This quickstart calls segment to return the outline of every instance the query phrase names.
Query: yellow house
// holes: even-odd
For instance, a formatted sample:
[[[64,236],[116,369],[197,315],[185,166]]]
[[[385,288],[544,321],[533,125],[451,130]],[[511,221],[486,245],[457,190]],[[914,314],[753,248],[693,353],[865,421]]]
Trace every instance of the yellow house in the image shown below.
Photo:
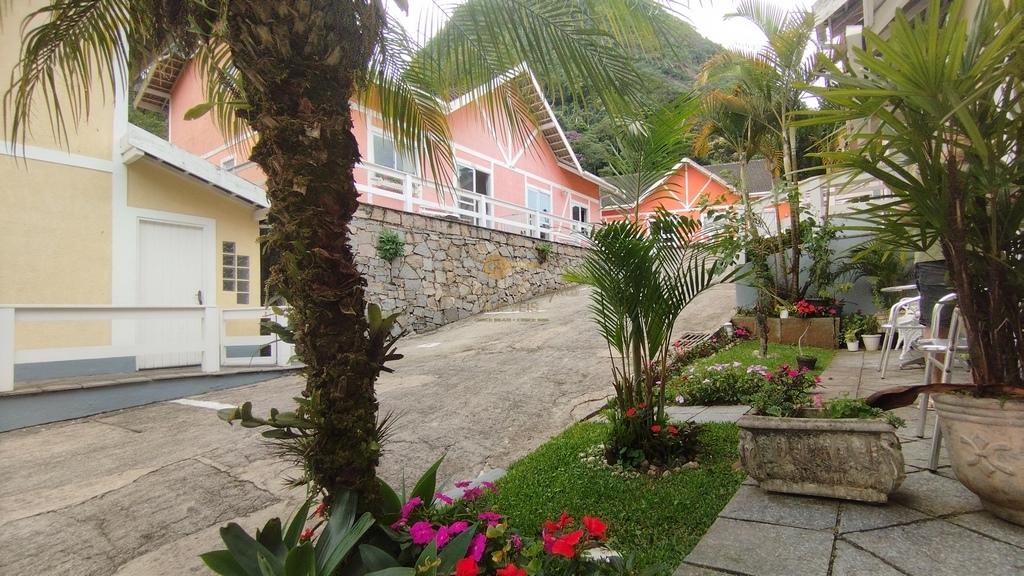
[[[0,140],[0,393],[22,382],[84,374],[119,373],[148,368],[200,365],[205,372],[267,350],[257,330],[261,302],[258,235],[259,221],[268,205],[262,189],[128,123],[129,102],[124,88],[91,97],[91,108],[78,126],[69,126],[67,145],[58,144],[44,115],[33,119],[25,146]],[[21,21],[38,2],[17,2],[0,24],[0,75],[3,91],[19,54]]]

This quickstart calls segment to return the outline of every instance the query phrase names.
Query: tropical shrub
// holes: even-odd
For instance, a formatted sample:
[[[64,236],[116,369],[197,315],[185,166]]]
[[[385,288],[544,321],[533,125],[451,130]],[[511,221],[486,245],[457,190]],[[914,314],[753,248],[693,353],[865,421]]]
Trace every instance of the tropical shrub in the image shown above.
[[[624,467],[642,467],[644,462],[649,466],[664,468],[694,460],[697,450],[696,437],[699,432],[699,427],[691,423],[675,424],[657,416],[656,410],[644,403],[634,406],[628,406],[623,410],[619,410],[617,406],[612,405],[604,412],[610,424],[610,437],[605,446],[604,455],[607,463]]]
[[[728,277],[726,271],[731,261],[715,256],[713,239],[702,235],[699,222],[659,209],[648,230],[633,221],[612,222],[596,230],[591,239],[591,249],[579,267],[564,275],[568,281],[591,286],[591,311],[600,333],[609,346],[615,396],[609,407],[614,414],[607,450],[608,455],[628,454],[632,450],[648,451],[660,445],[652,429],[665,423],[665,392],[667,368],[671,359],[670,340],[677,318],[684,307],[703,291]],[[636,416],[628,417],[625,412],[641,406],[647,407]],[[645,456],[652,458],[660,456],[653,452]]]

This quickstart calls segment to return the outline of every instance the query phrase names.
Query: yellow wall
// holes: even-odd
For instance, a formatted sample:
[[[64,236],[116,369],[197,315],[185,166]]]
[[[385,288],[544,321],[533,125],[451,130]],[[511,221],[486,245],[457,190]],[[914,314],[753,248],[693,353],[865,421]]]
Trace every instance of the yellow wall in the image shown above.
[[[112,129],[114,94],[109,81],[104,82],[98,78],[93,81],[90,93],[90,104],[76,126],[73,122],[67,97],[61,100],[67,124],[68,139],[67,146],[58,145],[49,121],[45,101],[37,98],[34,103],[34,118],[26,144],[51,148],[66,149],[73,153],[108,159],[112,152]],[[0,23],[0,92],[6,92],[10,84],[10,74],[19,59],[22,42],[21,26],[24,18],[35,10],[50,3],[45,0],[19,0],[15,2],[4,2],[2,9],[3,17]],[[1,140],[7,140],[9,136],[5,133]],[[44,20],[33,20],[37,25]],[[62,81],[58,79],[57,84],[62,85]]]
[[[128,167],[128,205],[132,207],[170,212],[214,219],[216,224],[217,276],[217,305],[223,307],[254,307],[260,305],[260,270],[258,236],[258,223],[253,217],[254,208],[248,204],[228,196],[203,183],[149,160],[139,160]],[[220,262],[220,244],[225,241],[235,241],[237,254],[250,256],[250,300],[248,305],[237,305],[235,292],[223,292]]]
[[[30,160],[15,160],[9,157],[0,156],[0,260],[0,304],[111,304],[111,177],[109,173]],[[109,327],[105,322],[47,323],[18,323],[16,334],[17,349],[109,344]]]

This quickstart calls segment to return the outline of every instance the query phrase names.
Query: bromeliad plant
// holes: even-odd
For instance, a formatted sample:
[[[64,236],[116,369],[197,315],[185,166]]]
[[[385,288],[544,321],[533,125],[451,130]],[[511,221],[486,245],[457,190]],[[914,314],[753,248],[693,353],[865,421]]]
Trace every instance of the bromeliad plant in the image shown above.
[[[643,449],[653,441],[651,426],[665,426],[665,390],[672,332],[679,313],[700,293],[726,278],[730,261],[714,256],[714,239],[701,237],[699,222],[659,210],[648,229],[633,221],[612,222],[596,230],[590,244],[592,249],[578,267],[564,275],[568,281],[593,287],[590,308],[601,335],[607,343],[611,357],[615,397],[609,407],[616,413],[613,422],[630,427],[630,433],[620,429],[611,433],[609,451],[616,455],[632,449]],[[627,412],[642,410],[642,417],[629,417]],[[632,445],[621,445],[626,440]]]
[[[970,14],[966,3],[958,0],[945,10],[939,0],[932,1],[926,15],[912,23],[899,12],[886,39],[865,29],[863,49],[852,47],[851,61],[843,68],[830,63],[827,86],[810,89],[829,103],[813,114],[810,122],[849,122],[849,149],[825,155],[836,167],[881,180],[895,198],[873,203],[859,215],[863,222],[858,228],[872,233],[888,246],[908,250],[925,250],[936,242],[941,247],[958,300],[968,342],[974,393],[979,396],[1024,396],[1024,162],[1020,159],[1024,143],[1024,41],[1024,1],[1014,0],[976,3]],[[922,389],[915,386],[873,399],[877,405],[888,408],[911,403]],[[965,387],[933,384],[929,391],[956,390]]]

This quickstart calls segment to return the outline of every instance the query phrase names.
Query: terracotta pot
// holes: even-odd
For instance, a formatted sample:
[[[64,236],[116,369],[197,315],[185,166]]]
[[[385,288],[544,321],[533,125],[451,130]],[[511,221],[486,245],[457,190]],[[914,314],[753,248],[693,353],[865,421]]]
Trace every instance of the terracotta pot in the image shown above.
[[[738,419],[741,464],[745,470],[766,491],[819,496],[871,502],[886,502],[889,494],[897,490],[905,477],[904,462],[899,441],[892,426],[883,421],[859,419],[785,418],[746,415]],[[815,411],[806,411],[811,416]]]
[[[880,349],[882,334],[869,334],[867,335],[862,335],[861,338],[863,340],[864,346],[866,351],[876,351]]]
[[[933,396],[943,436],[943,443],[950,457],[954,473],[964,486],[979,496],[985,508],[997,516],[1019,525],[1024,525],[1024,401],[992,399],[950,394]]]

